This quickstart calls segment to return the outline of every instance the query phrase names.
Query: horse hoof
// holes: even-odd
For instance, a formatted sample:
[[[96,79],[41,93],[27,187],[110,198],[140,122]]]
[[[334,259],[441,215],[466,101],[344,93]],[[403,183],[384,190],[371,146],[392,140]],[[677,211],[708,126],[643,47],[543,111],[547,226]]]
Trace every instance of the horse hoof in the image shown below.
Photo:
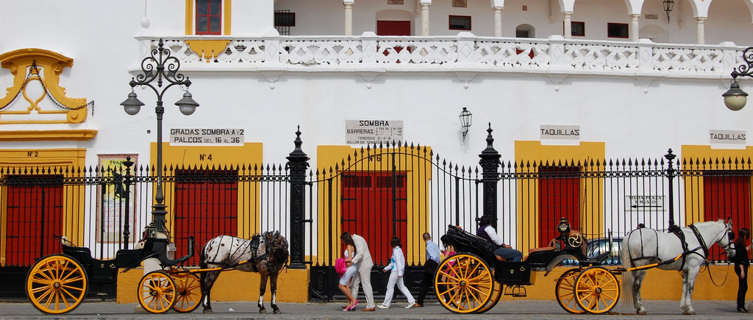
[[[685,311],[684,310],[683,315],[696,315],[696,312],[694,311]]]
[[[260,308],[259,311],[260,314],[262,314],[266,312],[267,311],[263,308]]]
[[[281,312],[279,308],[278,309],[274,309],[273,313],[275,314],[279,314]]]
[[[213,313],[212,309],[210,308],[206,308],[201,312],[206,313]]]
[[[279,314],[280,312],[280,310],[278,306],[273,304],[272,307],[274,315],[275,314]]]
[[[642,311],[637,311],[637,314],[640,315],[647,315],[647,312],[644,310],[640,310]]]

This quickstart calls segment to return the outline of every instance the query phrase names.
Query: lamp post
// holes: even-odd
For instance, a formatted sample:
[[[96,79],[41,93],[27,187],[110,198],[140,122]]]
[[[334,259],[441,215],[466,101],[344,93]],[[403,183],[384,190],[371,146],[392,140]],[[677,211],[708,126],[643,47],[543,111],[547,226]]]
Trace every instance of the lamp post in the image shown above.
[[[150,88],[157,96],[155,111],[157,120],[157,170],[155,204],[153,204],[152,221],[145,231],[147,239],[159,239],[169,241],[165,224],[166,207],[164,203],[164,196],[162,182],[162,123],[164,111],[163,102],[163,96],[170,87],[177,85],[185,86],[186,90],[181,99],[174,104],[179,107],[180,112],[186,115],[192,114],[199,105],[187,90],[191,83],[189,78],[178,72],[180,65],[179,60],[173,56],[168,48],[164,48],[163,40],[159,39],[157,48],[152,50],[149,56],[143,59],[140,66],[141,70],[130,82],[131,90],[126,100],[121,103],[126,113],[130,115],[136,115],[144,104],[138,98],[133,89],[137,86],[144,86]]]
[[[742,55],[745,62],[746,63],[733,69],[731,73],[732,81],[729,90],[723,94],[725,104],[730,110],[737,111],[743,108],[747,101],[748,94],[742,90],[741,90],[737,81],[737,77],[742,76],[753,77],[753,47],[749,47],[744,50]]]

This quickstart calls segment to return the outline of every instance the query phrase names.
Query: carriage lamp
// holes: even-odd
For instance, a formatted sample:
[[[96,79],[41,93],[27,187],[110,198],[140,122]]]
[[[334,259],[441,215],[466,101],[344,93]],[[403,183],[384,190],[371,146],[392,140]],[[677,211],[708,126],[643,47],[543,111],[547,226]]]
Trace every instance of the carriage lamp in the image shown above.
[[[730,85],[730,89],[723,94],[724,102],[727,108],[734,111],[738,111],[744,107],[747,101],[748,94],[741,89],[737,80],[737,77],[742,76],[753,77],[753,47],[749,47],[744,50],[742,54],[745,64],[739,66],[733,69],[731,73],[732,80]]]
[[[464,140],[472,124],[472,113],[464,106],[459,116],[460,121],[461,125],[461,130]]]
[[[191,84],[190,78],[178,72],[180,68],[180,61],[172,55],[170,49],[164,47],[164,43],[161,38],[156,49],[151,50],[150,55],[141,61],[141,69],[129,83],[131,90],[126,100],[121,103],[126,113],[130,115],[136,115],[144,104],[140,101],[133,89],[137,86],[145,86],[151,89],[157,95],[155,111],[157,120],[157,159],[156,163],[157,171],[155,194],[152,215],[152,221],[145,231],[146,239],[161,239],[169,241],[165,224],[166,207],[164,203],[164,195],[162,181],[162,123],[164,112],[163,97],[168,88],[175,86],[185,86],[185,91],[181,99],[175,103],[183,115],[192,115],[199,105],[188,91]]]

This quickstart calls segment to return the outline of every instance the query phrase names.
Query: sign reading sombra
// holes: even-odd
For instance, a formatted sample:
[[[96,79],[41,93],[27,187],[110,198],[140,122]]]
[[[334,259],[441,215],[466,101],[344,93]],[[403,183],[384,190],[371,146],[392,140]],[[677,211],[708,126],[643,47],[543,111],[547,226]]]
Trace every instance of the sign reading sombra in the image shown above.
[[[712,144],[737,144],[746,145],[746,132],[743,130],[710,130],[709,135],[711,145]]]
[[[540,131],[541,139],[572,140],[580,140],[580,125],[540,125]]]
[[[403,141],[403,120],[346,120],[346,143],[358,145],[365,144],[375,144],[396,141]]]

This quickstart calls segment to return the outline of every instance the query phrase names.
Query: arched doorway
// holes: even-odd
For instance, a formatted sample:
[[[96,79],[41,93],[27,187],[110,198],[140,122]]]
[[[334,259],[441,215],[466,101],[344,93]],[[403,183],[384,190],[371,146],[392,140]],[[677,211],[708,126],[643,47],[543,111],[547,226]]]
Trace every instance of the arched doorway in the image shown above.
[[[535,29],[532,25],[526,24],[522,24],[517,26],[515,30],[515,34],[517,38],[534,38],[535,36]]]
[[[641,38],[645,38],[649,39],[653,42],[661,43],[665,43],[668,41],[666,31],[661,27],[657,25],[653,24],[649,24],[642,27],[639,34]]]

